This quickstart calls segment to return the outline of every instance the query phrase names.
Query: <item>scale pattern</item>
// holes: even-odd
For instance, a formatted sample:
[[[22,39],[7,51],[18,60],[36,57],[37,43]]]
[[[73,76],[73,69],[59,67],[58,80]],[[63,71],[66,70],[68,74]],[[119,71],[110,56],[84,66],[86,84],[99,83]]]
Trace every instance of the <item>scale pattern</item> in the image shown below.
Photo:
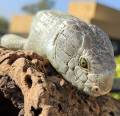
[[[107,93],[111,90],[112,86],[112,78],[114,74],[115,68],[114,55],[112,46],[110,41],[107,35],[101,29],[94,25],[84,23],[84,22],[77,18],[70,15],[58,12],[52,11],[41,11],[36,14],[33,19],[30,32],[28,39],[24,40],[26,39],[13,35],[6,35],[1,38],[1,45],[5,47],[10,48],[17,49],[32,50],[38,54],[48,59],[53,66],[67,81],[71,83],[79,89],[90,95],[94,96],[98,96],[103,95]],[[85,69],[80,66],[80,61],[81,57],[86,59],[88,64],[88,69]]]

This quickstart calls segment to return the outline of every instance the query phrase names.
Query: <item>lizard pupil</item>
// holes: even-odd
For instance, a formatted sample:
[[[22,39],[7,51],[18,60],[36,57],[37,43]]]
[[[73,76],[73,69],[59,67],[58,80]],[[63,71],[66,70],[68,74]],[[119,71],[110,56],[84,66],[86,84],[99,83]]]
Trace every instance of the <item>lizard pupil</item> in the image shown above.
[[[86,59],[85,58],[81,58],[80,61],[80,66],[83,68],[88,68],[88,64]]]

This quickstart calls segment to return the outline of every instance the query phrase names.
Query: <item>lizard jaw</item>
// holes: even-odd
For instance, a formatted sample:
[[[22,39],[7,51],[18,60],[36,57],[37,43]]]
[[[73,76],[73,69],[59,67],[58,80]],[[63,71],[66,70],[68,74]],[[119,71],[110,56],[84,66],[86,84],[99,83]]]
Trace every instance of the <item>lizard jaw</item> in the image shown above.
[[[95,97],[99,96],[104,95],[108,93],[109,93],[112,88],[113,80],[113,75],[109,75],[101,76],[99,75],[96,79],[96,76],[94,75],[90,76],[89,74],[88,76],[88,80],[85,82],[83,91],[88,94],[92,96],[97,96]]]

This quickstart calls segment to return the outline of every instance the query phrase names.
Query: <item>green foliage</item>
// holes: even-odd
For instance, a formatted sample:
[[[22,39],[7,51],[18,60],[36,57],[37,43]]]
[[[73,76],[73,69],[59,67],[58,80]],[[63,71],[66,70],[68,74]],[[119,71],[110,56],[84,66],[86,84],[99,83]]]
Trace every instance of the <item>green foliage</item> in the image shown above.
[[[120,78],[120,56],[116,56],[118,57],[115,57],[116,67],[116,72],[115,77]]]
[[[5,18],[0,17],[0,32],[6,32],[8,29],[8,24],[7,20],[3,19]]]
[[[115,79],[116,78],[120,78],[120,56],[116,56],[118,57],[115,57],[116,67]],[[120,93],[111,93],[111,96],[116,99],[120,99]]]
[[[120,93],[111,93],[111,96],[116,99],[120,100]]]
[[[37,4],[33,4],[29,5],[23,7],[23,10],[29,13],[35,14],[36,12],[41,10],[50,9],[54,6],[54,0],[40,0]]]

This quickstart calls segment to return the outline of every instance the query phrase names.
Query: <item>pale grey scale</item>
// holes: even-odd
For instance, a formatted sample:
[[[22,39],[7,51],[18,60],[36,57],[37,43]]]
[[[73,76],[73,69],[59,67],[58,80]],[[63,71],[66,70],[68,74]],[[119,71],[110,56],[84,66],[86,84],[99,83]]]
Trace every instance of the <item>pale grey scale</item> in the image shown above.
[[[57,57],[62,61],[60,62],[64,62],[66,65],[68,62],[71,58],[69,55],[64,52],[61,48],[57,47],[56,48],[56,57]]]
[[[80,89],[81,90],[83,90],[84,86],[83,82],[78,78],[79,79],[77,79],[73,70],[69,69],[68,70],[65,75],[66,80],[67,80],[73,84],[71,85],[73,85]],[[76,80],[75,81],[75,79],[76,79]]]
[[[81,90],[85,89],[84,88],[84,83],[80,80],[76,82],[74,86],[75,86]]]
[[[100,56],[95,57],[97,56],[93,56],[91,55],[87,54],[82,57],[85,57],[87,59],[89,59],[88,63],[90,61],[91,61],[89,65],[90,65],[90,69],[88,69],[92,72],[90,73],[94,73],[98,74],[104,72],[105,69],[104,68],[108,69],[109,70],[111,70],[111,67],[109,68],[108,65],[105,64],[108,64],[109,60],[107,62],[106,60],[108,59],[105,60],[106,62],[103,62],[104,59],[102,60],[99,58]],[[101,57],[103,57],[102,55]]]
[[[81,44],[80,41],[77,41],[75,35],[74,37],[70,36],[72,37],[66,37],[66,42],[65,40],[66,44],[64,48],[65,52],[69,54],[70,56],[74,57],[77,53],[77,51],[80,46],[79,45]]]
[[[42,27],[44,31],[44,33],[49,32],[47,33],[51,33],[52,30],[54,32],[64,20],[64,18],[59,18],[59,16],[55,15],[57,16],[53,16],[51,12],[50,14],[47,10],[45,13],[40,12],[40,14],[39,12],[35,18],[36,22],[35,20],[35,23],[33,21],[34,28],[38,28],[38,32],[39,32],[39,28],[41,28]],[[38,26],[35,24],[36,23],[38,23]]]
[[[52,27],[52,28],[56,26],[59,24],[59,25],[64,21],[66,21],[72,19],[72,17],[63,13],[55,13],[54,11],[48,12],[50,11],[46,11],[43,13],[41,12],[37,14],[38,19],[39,21],[41,16],[42,20],[42,24],[46,24],[48,29],[52,29],[48,27]],[[54,24],[55,26],[51,25]],[[57,25],[55,25],[55,24],[56,24]],[[55,30],[55,29],[54,28],[54,30]]]
[[[35,33],[40,33],[41,34],[42,31],[41,28],[39,27],[39,24],[41,21],[39,21],[40,19],[38,20],[37,16],[33,17],[33,20],[31,25],[31,29],[30,32],[33,32],[34,33],[35,30]],[[38,31],[39,30],[39,31]],[[31,34],[31,33],[30,34]]]
[[[76,49],[77,48],[73,47],[72,42],[70,41],[72,41],[70,37],[67,37],[65,43],[64,51],[70,56],[73,57],[75,53]]]
[[[44,25],[45,25],[45,28],[47,25],[48,29],[47,27],[48,30],[50,26],[51,28],[51,25],[57,24],[59,24],[57,23],[61,21],[56,17],[52,17],[54,16],[48,15],[51,13],[47,14],[49,13],[45,14],[47,13],[38,13],[36,17],[36,20],[39,21]],[[47,24],[52,24],[50,25]]]
[[[35,23],[33,22],[33,26],[32,29],[36,29],[40,33],[41,31],[39,31],[40,27],[42,27],[42,34],[44,29],[44,33],[46,33],[46,34],[50,32],[53,30],[53,27],[58,26],[57,24],[59,24],[60,20],[56,20],[56,19],[54,19],[50,21],[50,20],[47,20],[49,18],[45,19],[41,16],[41,18],[38,19],[35,18]],[[51,24],[49,25],[49,24]],[[42,19],[41,18],[42,18]],[[50,18],[51,19],[51,18]],[[55,21],[54,20],[55,20]],[[51,23],[50,23],[51,22]],[[47,28],[46,28],[47,27]]]
[[[83,80],[79,79],[81,78],[74,77],[76,78],[72,81],[73,85],[80,89],[81,90],[85,89],[84,88],[84,84]],[[81,76],[83,76],[82,74]],[[76,79],[76,80],[75,81],[75,79]],[[73,82],[74,82],[75,83],[73,83]]]
[[[76,76],[76,82],[79,78],[79,81],[80,79],[83,83],[86,82],[88,78],[87,77],[85,74],[86,73],[82,71],[84,70],[80,70],[82,69],[78,66],[76,66],[74,71]],[[78,79],[77,79],[77,78],[78,78]]]
[[[55,62],[57,65],[58,70],[63,74],[64,72],[65,74],[68,68],[68,65],[67,65],[71,58],[70,56],[63,51],[63,48],[59,48],[61,47],[57,45],[58,43],[56,43],[55,54]],[[64,68],[65,66],[65,70],[63,70]],[[62,65],[62,67],[59,66]],[[59,44],[59,45],[60,45],[61,44]]]
[[[71,48],[71,52],[66,51],[66,44],[67,40],[65,36],[61,33],[58,37],[58,40],[57,38],[55,45],[56,43],[56,48],[58,48],[58,47],[63,51],[71,58],[73,55],[74,51],[73,51],[71,46],[68,47]]]
[[[68,29],[70,37],[72,41],[73,42],[71,42],[73,46],[77,49],[78,49],[78,45],[80,47],[82,43],[82,41],[83,41],[81,37],[82,35],[82,33],[81,32],[76,30],[77,29],[72,28],[71,30]],[[74,34],[73,35],[73,33],[74,33]],[[69,39],[69,38],[68,37],[68,39]],[[77,45],[77,46],[76,47],[76,45]]]
[[[78,18],[77,17],[73,17],[71,21],[68,22],[69,24],[73,23],[74,25],[78,27],[81,32],[85,30],[83,30],[85,27],[88,28],[88,24],[85,23]]]
[[[50,19],[46,16],[48,15],[43,15],[43,13],[41,13],[39,14],[35,17],[34,16],[33,22],[31,27],[31,31],[29,37],[29,41],[28,41],[26,49],[32,49],[32,47],[35,51],[36,52],[41,54],[42,55],[46,55],[46,51],[50,48],[48,47],[52,45],[49,44],[49,41],[52,41],[48,38],[54,38],[58,32],[58,29],[59,25],[58,25],[61,21],[62,20],[58,20],[57,17],[54,17],[52,21],[51,19],[52,17]],[[40,43],[41,44],[42,42],[42,44],[41,48],[37,48],[36,46],[38,45],[38,47]],[[51,26],[49,26],[49,25],[51,21]],[[53,26],[54,28],[56,30],[53,30]],[[55,23],[52,23],[53,20]],[[42,20],[45,19],[45,21]],[[42,36],[42,40],[41,38]],[[50,36],[47,36],[48,35]]]
[[[109,40],[109,36],[108,38],[107,34],[104,33],[101,29],[94,25],[89,25],[93,31],[96,36],[97,45],[95,42],[95,46],[97,46],[95,48],[99,45],[101,49],[102,52],[106,53],[108,51],[109,54],[109,50],[112,54],[113,52],[112,45],[110,41]],[[99,37],[103,40],[98,39]]]
[[[34,49],[35,50],[33,51],[38,53],[38,48],[36,48],[36,44],[39,43],[39,38],[39,33],[35,32],[37,31],[33,29],[30,34],[28,38],[30,38],[26,41],[29,41],[25,44],[24,49],[26,49],[30,50]],[[36,38],[34,37],[38,38],[38,39],[33,39],[31,38]]]
[[[64,48],[65,52],[69,54],[69,55],[73,57],[73,56],[77,54],[78,49],[81,47],[82,41],[83,41],[81,37],[81,33],[79,32],[74,31],[69,29],[68,29],[63,32],[64,37],[65,35],[66,41],[62,40],[60,41],[64,41],[66,44]]]
[[[75,66],[79,65],[78,64],[78,62],[76,58],[74,56],[73,59],[72,57],[68,63],[68,67],[72,69],[70,70],[74,70]]]
[[[82,75],[82,72],[79,66],[75,66],[74,72],[75,72],[75,75],[78,76],[78,71],[80,71]],[[80,69],[80,70],[79,69]]]
[[[65,79],[66,77],[67,81],[72,82],[73,86],[74,84],[75,73],[73,72],[74,71],[69,68],[66,73],[65,75]],[[72,77],[72,78],[71,79],[71,77]]]
[[[66,73],[68,69],[68,65],[65,64],[65,63],[61,61],[60,57],[58,57],[57,54],[54,61],[56,65],[56,70],[60,72],[62,74],[66,74]],[[63,67],[60,67],[60,63],[62,66]],[[52,63],[52,62],[51,61],[51,63]]]
[[[111,66],[110,68],[107,64],[109,63],[104,63],[104,64],[101,62],[97,62],[94,60],[95,61],[91,61],[91,65],[92,63],[91,68],[91,73],[95,73],[98,74],[104,72],[105,69],[104,68],[105,66],[106,70],[110,71],[108,70],[111,70]],[[101,64],[100,65],[100,63],[101,63]],[[111,64],[110,63],[110,65],[111,65]]]
[[[108,68],[108,65],[114,65],[112,64],[115,62],[111,61],[113,60],[108,58],[111,57],[111,54],[109,54],[109,51],[103,50],[107,52],[102,52],[102,54],[97,51],[100,51],[96,48],[92,49],[94,48],[91,49],[86,51],[84,49],[84,53],[83,53],[85,57],[88,57],[90,62],[91,62],[92,66],[90,67],[94,70],[95,68],[96,70],[105,69],[103,68],[111,70],[112,67],[110,66]],[[111,64],[107,63],[110,62],[111,62]],[[99,49],[101,50],[100,47]],[[104,57],[105,56],[107,57]]]
[[[65,31],[62,33],[64,37],[65,37],[67,42],[66,45],[64,49],[68,52],[71,52],[73,54],[75,52],[72,52],[75,51],[77,49],[76,46],[73,45],[71,41],[71,39],[72,39],[74,38],[71,38],[70,34],[66,33],[66,31]],[[67,48],[66,47],[68,47],[73,51],[68,51],[66,50]],[[68,42],[69,40],[70,42],[71,43]],[[75,40],[73,40],[73,41],[74,41]]]
[[[78,40],[77,42],[76,38],[75,36],[74,39],[73,38],[73,37],[67,37],[67,33],[64,32],[59,35],[57,40],[56,41],[56,50],[58,48],[62,50],[60,51],[64,51],[66,55],[67,54],[71,59],[74,55],[75,53],[76,55],[78,48],[81,46],[79,45],[83,42],[80,43]],[[71,40],[75,40],[76,40],[76,41],[75,42]],[[73,48],[73,44],[74,42],[74,46]],[[66,36],[63,36],[65,35]]]
[[[88,78],[87,77],[85,73],[81,73],[79,70],[78,75],[80,78],[80,79],[84,84],[86,82]],[[79,75],[80,75],[81,76],[79,76]]]
[[[61,52],[65,52],[63,53],[65,54],[69,57],[66,58],[70,59],[72,57],[64,51],[64,49],[66,45],[65,41],[66,43],[66,38],[61,34],[59,35],[58,36],[58,37],[55,43],[56,48],[55,46],[56,51],[56,55],[61,58],[62,57],[64,59],[62,54],[61,56]],[[69,62],[67,61],[69,60],[65,61],[65,63]],[[60,53],[57,52],[60,51]],[[62,58],[61,60],[63,61]]]

